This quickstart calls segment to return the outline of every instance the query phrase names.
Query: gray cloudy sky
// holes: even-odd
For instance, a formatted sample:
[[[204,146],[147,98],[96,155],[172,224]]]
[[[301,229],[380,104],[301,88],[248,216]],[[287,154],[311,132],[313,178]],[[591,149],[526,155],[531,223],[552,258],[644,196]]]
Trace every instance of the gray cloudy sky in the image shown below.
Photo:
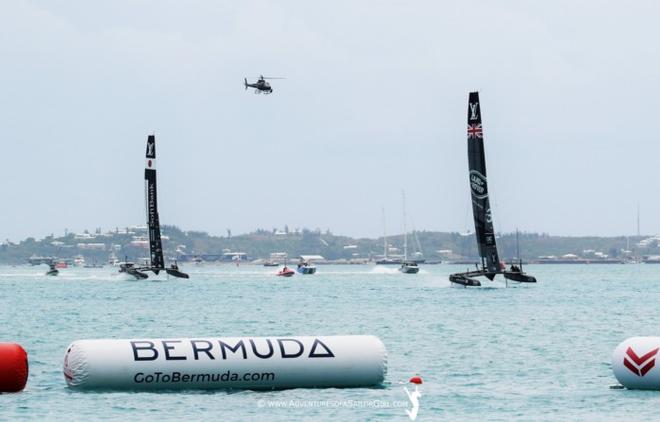
[[[220,234],[230,227],[235,234],[261,227],[317,227],[355,236],[378,236],[382,232],[381,207],[386,207],[389,232],[401,231],[400,190],[406,188],[409,211],[418,229],[465,231],[469,201],[465,131],[468,90],[481,90],[489,183],[497,231],[525,230],[570,235],[635,233],[636,202],[641,204],[643,233],[660,232],[660,195],[655,194],[660,146],[655,124],[660,72],[660,4],[656,1],[264,1],[43,1],[0,2],[0,128],[2,199],[0,237],[14,239],[88,228],[123,226],[144,222],[143,159],[147,133],[157,132],[161,222]],[[262,74],[288,78],[274,83],[275,95],[259,96],[243,91],[242,78]]]

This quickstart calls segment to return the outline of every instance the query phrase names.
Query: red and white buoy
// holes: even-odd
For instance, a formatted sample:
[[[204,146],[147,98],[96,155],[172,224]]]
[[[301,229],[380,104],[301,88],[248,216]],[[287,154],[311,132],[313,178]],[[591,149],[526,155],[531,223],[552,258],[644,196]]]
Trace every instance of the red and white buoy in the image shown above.
[[[617,380],[625,387],[629,389],[660,390],[660,371],[659,367],[656,363],[660,349],[660,337],[632,337],[624,341],[617,346],[613,353],[612,360],[612,369]]]
[[[28,376],[28,361],[26,351],[19,345],[15,343],[0,343],[0,392],[18,392],[24,389]]]

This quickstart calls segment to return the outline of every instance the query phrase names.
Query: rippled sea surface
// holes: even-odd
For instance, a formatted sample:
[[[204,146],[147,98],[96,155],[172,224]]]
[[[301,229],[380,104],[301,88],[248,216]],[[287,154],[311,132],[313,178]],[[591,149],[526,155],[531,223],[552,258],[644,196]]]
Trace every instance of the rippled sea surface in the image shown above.
[[[186,266],[190,281],[130,282],[111,275],[114,269],[64,269],[59,277],[44,277],[45,267],[0,267],[0,341],[17,341],[29,352],[30,372],[27,388],[23,393],[0,395],[0,419],[81,419],[170,420],[179,419],[208,420],[409,420],[405,410],[410,408],[402,383],[418,373],[423,379],[418,420],[658,420],[660,416],[660,392],[641,392],[610,389],[616,382],[610,367],[611,352],[620,341],[634,335],[660,335],[660,265],[638,265],[530,266],[525,268],[539,279],[538,285],[505,288],[504,283],[484,283],[489,289],[449,289],[448,274],[465,268],[446,265],[428,265],[417,275],[399,274],[394,267],[360,266],[320,266],[317,275],[284,279],[274,276],[275,269],[256,266]],[[332,335],[373,333],[383,341],[388,351],[388,374],[382,388],[338,389],[300,389],[264,392],[244,391],[138,393],[134,392],[80,392],[67,389],[62,373],[63,354],[70,341],[89,338]]]

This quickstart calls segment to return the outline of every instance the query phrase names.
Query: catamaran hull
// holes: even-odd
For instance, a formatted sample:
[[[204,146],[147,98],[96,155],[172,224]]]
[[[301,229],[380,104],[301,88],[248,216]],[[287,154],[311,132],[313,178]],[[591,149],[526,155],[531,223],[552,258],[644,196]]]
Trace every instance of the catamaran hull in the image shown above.
[[[159,275],[151,274],[147,274],[147,278],[138,278],[132,275],[124,273],[120,273],[120,276],[122,276],[121,280],[133,282],[141,281],[144,282],[165,282],[174,280],[178,278],[182,278],[185,279],[185,277],[176,277],[168,275],[167,273],[163,271]]]
[[[117,273],[113,273],[112,275],[113,277],[117,277],[116,280],[123,281],[135,281],[139,280],[135,277],[125,272],[119,272]]]
[[[532,276],[525,273],[517,272],[511,272],[505,271],[504,273],[503,271],[503,276],[508,280],[520,283],[537,283],[536,278]]]
[[[135,280],[141,280],[146,279],[149,277],[146,273],[139,271],[135,269],[130,269],[123,271],[119,271],[127,275],[127,278]]]
[[[151,274],[147,273],[146,271],[142,271],[134,269],[126,271],[120,271],[119,274],[124,276],[124,279],[128,281],[139,281],[143,280],[156,281],[165,281],[171,278],[169,277],[188,279],[189,275],[178,270],[169,268],[167,269],[159,270],[159,274],[155,274],[152,270],[146,270],[151,272]]]
[[[166,273],[169,275],[174,277],[188,279],[189,277],[189,275],[178,270],[179,269],[167,268],[169,269],[165,269]]]
[[[453,274],[449,276],[451,287],[467,288],[468,287],[480,287],[481,285],[480,281],[462,274]]]
[[[299,267],[301,268],[297,268],[297,272],[304,275],[311,275],[316,273],[316,267]]]

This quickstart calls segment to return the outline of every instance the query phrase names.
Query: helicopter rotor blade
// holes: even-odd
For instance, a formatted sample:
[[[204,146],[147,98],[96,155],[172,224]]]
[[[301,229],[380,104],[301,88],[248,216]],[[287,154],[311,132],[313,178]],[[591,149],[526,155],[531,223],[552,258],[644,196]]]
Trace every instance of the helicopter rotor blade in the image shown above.
[[[254,77],[254,79],[261,79],[265,80],[272,79],[288,79],[284,77],[264,77],[263,75],[259,75],[259,77]]]

